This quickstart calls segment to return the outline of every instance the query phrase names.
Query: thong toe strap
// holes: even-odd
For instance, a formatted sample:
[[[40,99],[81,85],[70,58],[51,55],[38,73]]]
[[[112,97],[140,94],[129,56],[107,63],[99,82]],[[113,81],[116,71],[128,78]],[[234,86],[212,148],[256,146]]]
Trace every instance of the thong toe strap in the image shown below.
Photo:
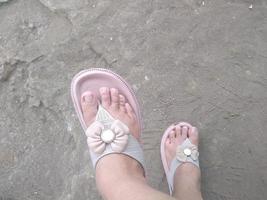
[[[128,126],[119,120],[112,117],[108,111],[104,109],[100,104],[96,116],[96,120],[88,127],[86,131],[87,141],[90,151],[91,158],[94,168],[96,167],[98,161],[103,157],[109,154],[115,153],[119,153],[124,154],[133,158],[136,160],[144,167],[144,162],[143,151],[139,142],[130,134]]]
[[[182,144],[177,146],[176,151],[176,156],[172,161],[170,167],[170,169],[167,174],[167,180],[171,194],[173,192],[173,188],[174,176],[177,168],[182,164],[188,162],[193,164],[198,167],[199,167],[199,158],[198,160],[199,155],[198,148],[196,145],[192,144],[190,140],[187,138]]]

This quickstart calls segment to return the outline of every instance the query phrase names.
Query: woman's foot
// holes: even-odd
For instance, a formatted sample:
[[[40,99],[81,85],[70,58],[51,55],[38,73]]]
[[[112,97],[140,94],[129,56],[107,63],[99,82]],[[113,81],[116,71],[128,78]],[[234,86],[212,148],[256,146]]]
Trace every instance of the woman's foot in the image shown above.
[[[174,197],[181,199],[202,199],[200,191],[200,169],[191,163],[182,163],[176,170],[174,178]],[[177,146],[182,144],[188,137],[192,144],[198,146],[199,140],[198,131],[196,127],[187,126],[186,124],[178,124],[171,130],[166,141],[165,146],[165,150],[168,167],[170,167],[171,161],[175,158],[176,154],[176,150]]]
[[[131,134],[137,139],[141,138],[140,137],[140,132],[138,123],[137,118],[132,108],[123,95],[119,93],[118,89],[114,88],[101,87],[99,90],[101,98],[100,100],[103,107],[116,119],[118,119],[128,126]],[[95,120],[95,118],[97,111],[98,101],[96,96],[90,91],[87,91],[82,94],[81,101],[83,115],[86,125],[89,127],[91,123]]]
[[[196,127],[184,126],[180,125],[176,125],[170,132],[166,140],[165,146],[165,150],[167,162],[168,166],[170,167],[171,162],[176,155],[176,150],[177,146],[182,144],[188,137],[191,142],[191,143],[197,146],[198,146],[198,131]]]
[[[140,188],[147,187],[146,182],[144,176],[144,170],[140,163],[134,159],[128,156],[123,154],[116,154],[110,154],[101,158],[98,162],[96,168],[96,182],[99,190],[104,199],[121,199],[121,195],[128,195],[127,188],[131,191],[132,184],[138,184]],[[83,93],[81,97],[81,102],[83,115],[85,122],[88,127],[94,122],[98,107],[98,102],[99,100],[102,106],[116,119],[118,119],[122,122],[127,125],[129,129],[131,134],[138,140],[140,139],[140,133],[138,121],[133,109],[122,94],[119,94],[118,89],[112,88],[103,87],[99,89],[100,95],[100,99],[98,100],[96,96],[90,91]],[[125,192],[122,193],[122,188],[125,188]]]

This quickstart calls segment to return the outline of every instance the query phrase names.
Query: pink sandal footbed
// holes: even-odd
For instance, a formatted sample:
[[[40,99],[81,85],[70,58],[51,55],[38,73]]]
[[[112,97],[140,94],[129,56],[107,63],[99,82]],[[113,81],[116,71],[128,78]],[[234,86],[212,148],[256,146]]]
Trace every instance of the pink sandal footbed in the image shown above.
[[[133,90],[127,82],[120,76],[114,72],[110,70],[99,68],[89,68],[91,69],[84,70],[75,75],[72,80],[71,87],[71,94],[74,105],[76,111],[81,124],[85,132],[87,128],[83,118],[80,101],[81,95],[85,92],[89,90],[95,94],[96,94],[98,99],[100,99],[99,88],[103,87],[116,88],[118,89],[120,93],[124,95],[129,103],[132,107],[137,117],[139,126],[141,131],[143,124],[142,125],[141,115],[138,102]]]
[[[97,163],[102,157],[112,153],[121,153],[136,159],[144,168],[144,163],[143,152],[140,143],[129,133],[129,129],[124,123],[117,119],[114,119],[111,114],[100,105],[98,106],[98,110],[95,121],[88,127],[87,127],[83,118],[83,115],[81,107],[81,97],[86,91],[90,91],[100,100],[99,88],[104,87],[113,88],[117,88],[120,94],[124,95],[128,102],[132,107],[137,117],[137,121],[142,131],[142,123],[139,105],[133,91],[128,83],[121,77],[117,74],[109,70],[100,68],[91,68],[80,72],[76,75],[74,77],[71,84],[71,94],[75,110],[77,114],[82,127],[86,134],[92,162],[94,167],[96,167]]]

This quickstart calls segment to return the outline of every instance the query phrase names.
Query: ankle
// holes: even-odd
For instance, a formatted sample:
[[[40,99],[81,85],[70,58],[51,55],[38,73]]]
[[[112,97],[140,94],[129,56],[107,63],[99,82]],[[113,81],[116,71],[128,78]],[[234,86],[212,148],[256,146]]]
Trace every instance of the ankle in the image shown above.
[[[174,187],[181,190],[183,187],[184,186],[192,188],[198,190],[200,190],[200,182],[201,176],[200,169],[194,165],[190,163],[184,163],[177,168],[174,178],[174,185],[178,187]]]
[[[103,196],[113,196],[117,194],[117,193],[121,191],[121,189],[126,182],[131,182],[136,181],[145,183],[144,173],[143,169],[139,163],[135,160],[125,155],[121,154],[110,154],[100,159],[97,165],[96,170],[96,180],[98,188],[100,192]],[[117,188],[120,190],[116,191],[116,189]]]
[[[126,155],[122,154],[112,154],[105,156],[98,161],[96,168],[96,176],[103,176],[103,174],[107,173],[111,175],[128,176],[133,176],[144,177],[144,170],[138,161]],[[113,176],[109,176],[105,178],[112,177]]]
[[[191,163],[185,163],[181,164],[176,170],[176,172],[175,176],[184,176],[189,177],[195,179],[200,179],[200,175],[201,175],[199,167],[198,167]]]

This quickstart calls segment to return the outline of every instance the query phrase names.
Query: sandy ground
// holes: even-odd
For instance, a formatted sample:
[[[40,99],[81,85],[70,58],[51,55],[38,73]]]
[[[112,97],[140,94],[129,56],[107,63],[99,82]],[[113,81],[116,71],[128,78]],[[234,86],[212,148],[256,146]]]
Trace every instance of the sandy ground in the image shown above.
[[[158,189],[167,192],[166,181],[161,164],[159,152],[160,138],[165,128],[171,123],[182,120],[188,121],[200,128],[201,140],[201,148],[202,191],[206,200],[252,200],[263,200],[267,198],[267,27],[267,0],[261,0],[96,0],[0,0],[0,200],[96,200],[101,199],[97,193],[94,180],[94,173],[91,166],[85,138],[72,106],[69,89],[72,77],[80,70],[93,67],[101,67],[111,69],[122,75],[134,87],[141,105],[144,122],[143,138],[149,184]]]

